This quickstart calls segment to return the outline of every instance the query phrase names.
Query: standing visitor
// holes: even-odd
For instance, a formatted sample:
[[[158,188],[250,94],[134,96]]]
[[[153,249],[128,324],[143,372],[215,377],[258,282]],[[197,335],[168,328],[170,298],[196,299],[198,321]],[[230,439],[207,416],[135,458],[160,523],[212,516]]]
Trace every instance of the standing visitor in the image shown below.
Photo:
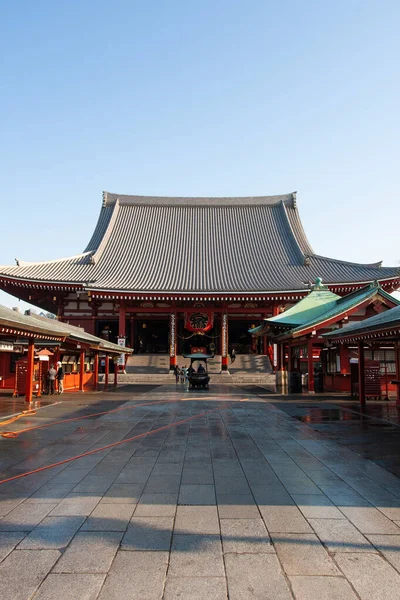
[[[185,382],[186,374],[186,368],[183,366],[180,371],[180,377],[181,383],[183,383]]]
[[[57,363],[57,373],[56,378],[58,382],[58,394],[61,395],[64,391],[63,387],[64,375],[64,371],[62,367],[62,364],[59,360]]]
[[[57,374],[57,372],[52,363],[48,372],[49,386],[49,391],[50,395],[54,395],[55,387],[55,382]]]
[[[236,352],[234,346],[233,348],[232,346],[230,355],[231,361],[232,364],[235,361],[236,357]]]

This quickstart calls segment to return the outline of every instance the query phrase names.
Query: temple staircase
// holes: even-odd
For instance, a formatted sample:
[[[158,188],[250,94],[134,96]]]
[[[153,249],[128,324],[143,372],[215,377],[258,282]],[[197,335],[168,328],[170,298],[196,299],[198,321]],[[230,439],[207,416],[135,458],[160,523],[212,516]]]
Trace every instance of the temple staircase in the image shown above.
[[[248,384],[271,385],[275,380],[268,356],[264,355],[237,355],[233,364],[229,358],[229,372],[221,372],[222,359],[219,354],[212,359],[208,361],[208,369],[210,376],[210,384]],[[169,372],[169,356],[165,354],[139,354],[128,357],[126,365],[126,374],[119,374],[118,379],[118,384],[170,384],[176,382],[173,374]],[[176,363],[180,366],[189,366],[190,360],[178,354]],[[105,377],[100,376],[100,383]]]

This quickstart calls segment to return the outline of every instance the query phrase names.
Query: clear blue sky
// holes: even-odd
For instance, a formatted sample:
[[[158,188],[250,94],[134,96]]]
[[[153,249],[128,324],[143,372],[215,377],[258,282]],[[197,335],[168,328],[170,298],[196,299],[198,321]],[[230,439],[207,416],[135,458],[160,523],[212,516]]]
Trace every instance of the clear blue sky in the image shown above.
[[[139,1],[132,0],[4,1],[0,5],[1,107],[0,181],[2,222],[0,264],[14,264],[14,256],[26,260],[46,260],[75,254],[83,250],[92,233],[100,208],[102,190],[129,194],[214,196],[275,194],[297,190],[300,212],[307,234],[317,253],[357,262],[384,261],[385,266],[399,264],[399,209],[400,4],[398,0],[276,1],[265,0]],[[2,294],[0,302],[11,305],[16,303]]]

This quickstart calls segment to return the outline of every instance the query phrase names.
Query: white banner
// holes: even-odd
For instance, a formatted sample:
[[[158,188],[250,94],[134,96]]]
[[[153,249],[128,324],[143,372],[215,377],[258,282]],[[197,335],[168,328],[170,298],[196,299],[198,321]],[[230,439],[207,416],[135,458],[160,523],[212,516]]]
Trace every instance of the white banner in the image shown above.
[[[126,345],[126,341],[125,337],[118,337],[117,342],[118,345],[122,347],[125,347]],[[121,354],[118,358],[118,363],[116,363],[120,366],[124,366],[125,362],[125,354]]]

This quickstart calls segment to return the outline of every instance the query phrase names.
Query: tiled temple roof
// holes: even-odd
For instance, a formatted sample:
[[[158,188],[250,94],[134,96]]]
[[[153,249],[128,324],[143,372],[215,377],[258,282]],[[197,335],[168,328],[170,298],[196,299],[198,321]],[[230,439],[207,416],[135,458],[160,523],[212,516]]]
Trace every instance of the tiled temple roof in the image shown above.
[[[22,314],[6,307],[0,305],[0,334],[5,335],[4,331],[9,332],[16,331],[20,333],[25,332],[28,336],[37,337],[45,337],[49,339],[65,339],[77,343],[81,342],[87,344],[91,347],[105,352],[107,351],[116,354],[121,354],[121,347],[113,343],[90,334],[82,328],[63,322],[34,314]],[[131,354],[133,350],[124,347],[124,353]]]
[[[231,198],[174,198],[131,196],[104,193],[102,206],[97,226],[84,253],[68,258],[44,262],[28,263],[20,261],[18,266],[0,267],[0,277],[8,277],[22,281],[50,282],[56,284],[80,284],[93,290],[137,292],[190,293],[254,293],[307,290],[310,282],[321,276],[326,284],[360,284],[399,277],[399,269],[353,263],[322,257],[314,253],[304,232],[297,208],[295,193],[278,196]]]
[[[364,320],[360,322],[350,323],[342,328],[328,334],[324,334],[323,337],[334,340],[349,337],[358,337],[362,338],[365,335],[371,334],[378,331],[382,331],[400,328],[400,306],[396,306],[388,310]]]

